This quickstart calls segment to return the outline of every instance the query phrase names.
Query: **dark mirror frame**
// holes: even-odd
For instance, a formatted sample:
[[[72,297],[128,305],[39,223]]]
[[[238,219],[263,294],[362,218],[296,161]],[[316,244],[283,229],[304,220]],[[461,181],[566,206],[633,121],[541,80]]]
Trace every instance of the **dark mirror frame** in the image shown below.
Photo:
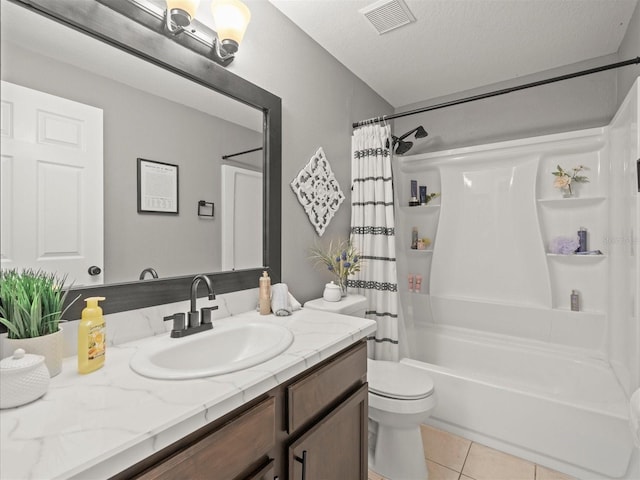
[[[218,273],[194,272],[194,274],[205,273],[213,280],[216,294],[226,293],[258,287],[258,280],[263,270],[267,268],[273,284],[281,281],[281,156],[282,109],[280,98],[228,71],[200,52],[189,50],[172,39],[138,22],[126,18],[115,10],[115,6],[125,4],[124,0],[102,0],[90,2],[73,0],[8,0],[98,39],[104,42],[188,79],[262,111],[264,116],[264,159],[263,256],[265,267],[260,268]],[[105,314],[113,313],[180,301],[189,300],[192,275],[179,277],[86,287],[73,288],[68,297],[68,301],[82,295],[69,309],[65,315],[66,320],[77,320],[85,303],[82,299],[93,296],[104,296],[107,300],[102,304]],[[206,295],[203,285],[197,296]],[[242,61],[241,53],[236,61]]]

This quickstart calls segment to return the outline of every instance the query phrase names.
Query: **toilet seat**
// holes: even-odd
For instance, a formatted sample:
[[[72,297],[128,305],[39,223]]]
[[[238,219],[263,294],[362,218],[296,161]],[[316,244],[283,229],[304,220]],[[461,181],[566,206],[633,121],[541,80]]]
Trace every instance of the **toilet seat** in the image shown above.
[[[434,391],[434,386],[432,378],[425,372],[419,369],[399,363],[387,361],[382,361],[367,359],[369,392],[378,396],[396,400],[404,400],[408,401],[424,399],[432,395]]]

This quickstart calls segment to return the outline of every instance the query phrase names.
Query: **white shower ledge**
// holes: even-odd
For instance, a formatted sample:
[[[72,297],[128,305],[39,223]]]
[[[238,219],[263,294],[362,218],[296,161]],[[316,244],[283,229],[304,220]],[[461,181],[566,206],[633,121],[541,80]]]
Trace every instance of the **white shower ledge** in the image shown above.
[[[107,478],[123,470],[293,377],[375,331],[375,321],[304,309],[288,317],[261,316],[256,312],[250,312],[213,322],[219,325],[238,322],[266,322],[285,326],[293,332],[294,340],[290,347],[277,357],[251,368],[226,375],[186,381],[153,380],[138,375],[129,368],[129,361],[136,350],[154,340],[149,338],[108,348],[105,367],[93,373],[83,376],[76,372],[76,357],[65,358],[62,373],[52,379],[49,389],[42,399],[24,406],[0,411],[0,478],[15,479]]]

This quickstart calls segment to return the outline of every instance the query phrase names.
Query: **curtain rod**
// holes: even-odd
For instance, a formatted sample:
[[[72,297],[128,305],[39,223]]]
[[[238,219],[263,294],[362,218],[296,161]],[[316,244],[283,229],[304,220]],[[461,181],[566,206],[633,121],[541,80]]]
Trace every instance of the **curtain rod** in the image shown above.
[[[393,119],[426,112],[483,99],[501,95],[513,92],[543,85],[603,71],[640,63],[640,56],[636,58],[568,74],[563,75],[508,88],[455,100],[396,114],[386,115],[356,122],[352,124],[352,129],[369,124],[378,123]]]
[[[259,148],[256,148],[240,152],[232,154],[222,156],[222,159],[226,159],[254,152],[259,151],[264,149],[261,147],[257,147]]]

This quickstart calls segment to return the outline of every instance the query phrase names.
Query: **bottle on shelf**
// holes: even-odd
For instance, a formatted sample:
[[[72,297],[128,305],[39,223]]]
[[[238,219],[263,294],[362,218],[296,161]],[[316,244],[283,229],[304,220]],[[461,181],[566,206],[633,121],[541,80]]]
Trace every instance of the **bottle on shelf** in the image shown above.
[[[585,227],[580,227],[577,233],[578,237],[579,244],[578,248],[575,252],[584,252],[588,251],[587,244],[587,231]]]
[[[416,275],[415,280],[415,290],[413,290],[417,293],[421,293],[422,276],[420,275]]]
[[[570,299],[571,311],[580,311],[580,307],[579,294],[577,290],[572,290],[572,292],[570,296]]]
[[[420,204],[423,205],[427,205],[427,186],[420,185],[419,188]]]

